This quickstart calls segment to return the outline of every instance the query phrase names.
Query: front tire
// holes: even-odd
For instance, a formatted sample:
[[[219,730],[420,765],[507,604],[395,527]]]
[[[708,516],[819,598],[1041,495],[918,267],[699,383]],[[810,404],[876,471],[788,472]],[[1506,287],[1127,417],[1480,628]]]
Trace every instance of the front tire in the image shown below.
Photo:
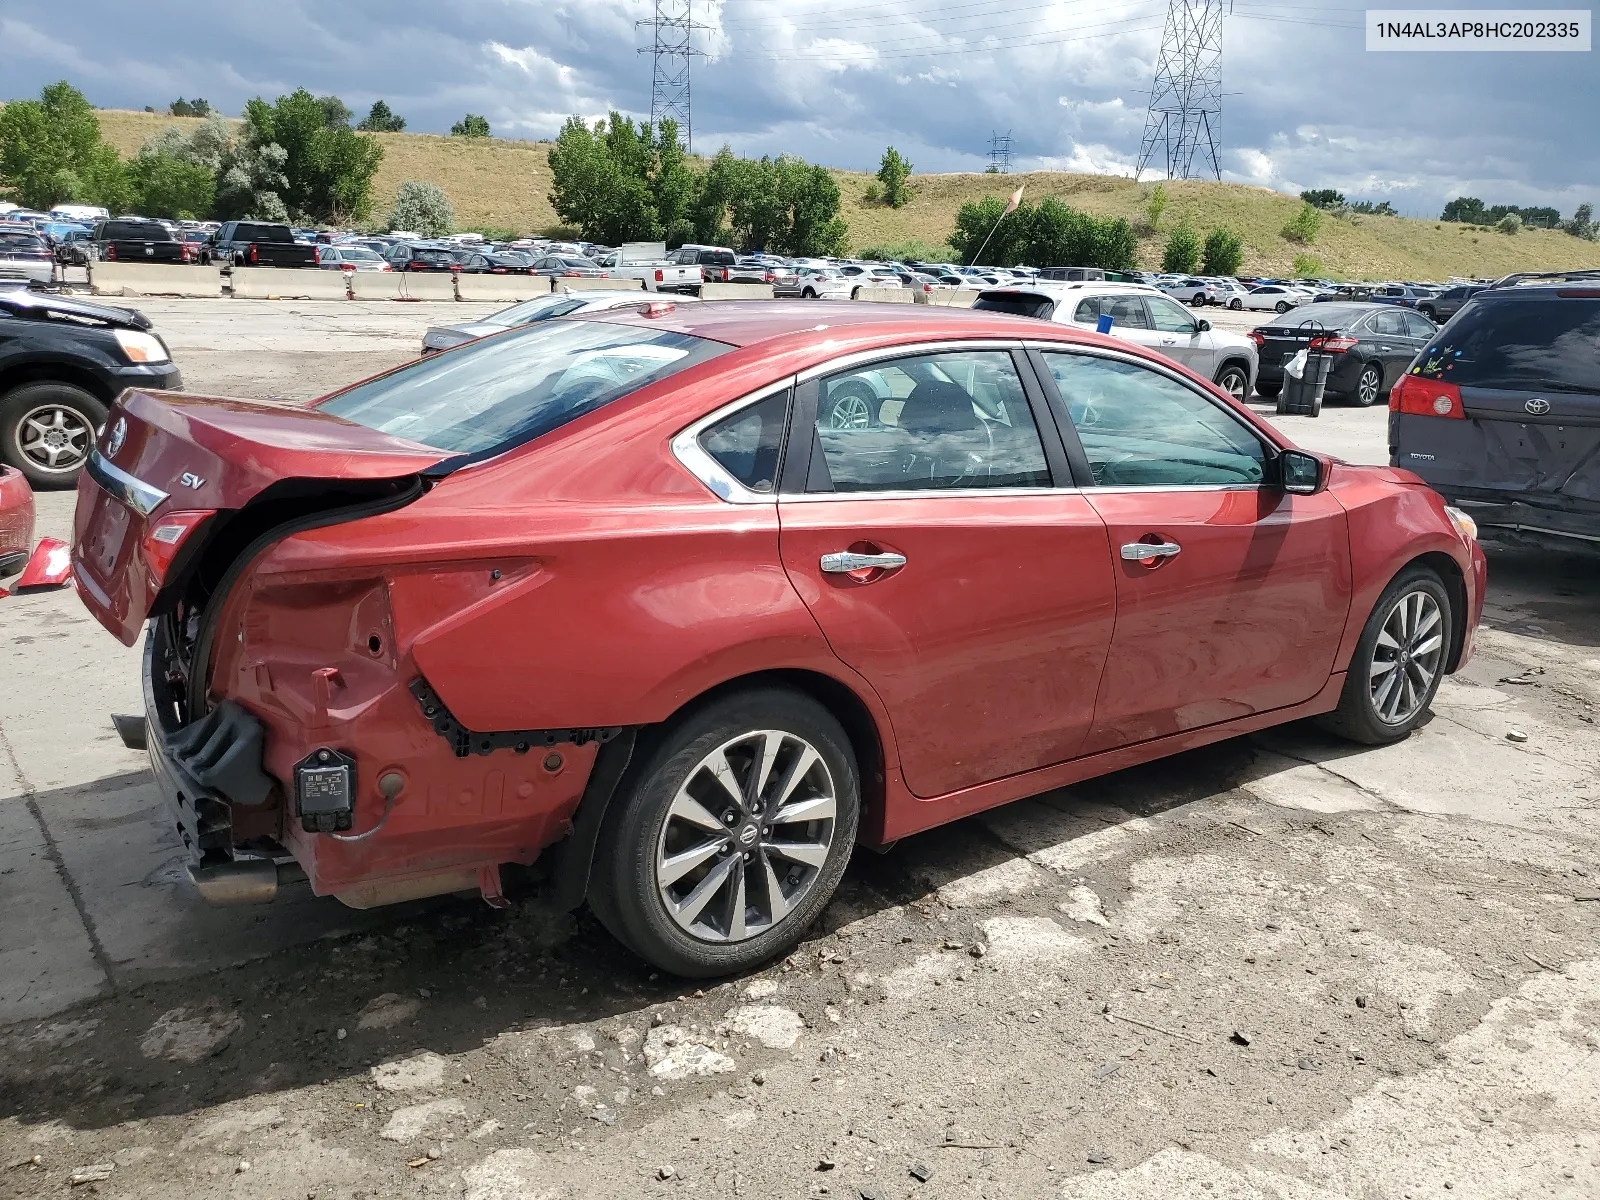
[[[1452,644],[1454,619],[1449,594],[1439,574],[1427,566],[1414,565],[1403,570],[1382,594],[1367,622],[1350,663],[1338,709],[1317,719],[1325,729],[1358,743],[1376,745],[1403,740],[1423,720],[1440,683]]]
[[[1230,300],[1228,307],[1234,311],[1238,311],[1242,309],[1242,300],[1236,297]]]
[[[1236,364],[1229,364],[1220,371],[1215,381],[1218,387],[1230,394],[1235,401],[1242,403],[1246,400],[1249,390],[1248,371]]]
[[[64,488],[73,486],[108,416],[108,409],[101,401],[83,389],[64,382],[45,381],[21,385],[0,398],[0,460],[20,470],[34,489]]]
[[[597,855],[592,910],[618,940],[654,966],[681,976],[703,979],[747,970],[791,949],[831,899],[854,847],[859,811],[858,769],[849,740],[834,717],[810,696],[784,689],[760,689],[727,695],[668,725],[625,781],[607,816]]]

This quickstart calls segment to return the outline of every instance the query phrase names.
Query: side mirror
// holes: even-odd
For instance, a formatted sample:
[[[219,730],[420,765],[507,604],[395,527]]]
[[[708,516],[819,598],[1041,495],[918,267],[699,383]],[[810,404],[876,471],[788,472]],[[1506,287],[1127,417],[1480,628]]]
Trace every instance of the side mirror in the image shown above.
[[[1212,327],[1211,323],[1207,320],[1202,318],[1197,320],[1196,325],[1196,331],[1201,333],[1210,331]]]
[[[1279,483],[1283,491],[1293,494],[1315,494],[1324,488],[1326,481],[1324,461],[1315,455],[1299,450],[1284,450],[1277,456]]]

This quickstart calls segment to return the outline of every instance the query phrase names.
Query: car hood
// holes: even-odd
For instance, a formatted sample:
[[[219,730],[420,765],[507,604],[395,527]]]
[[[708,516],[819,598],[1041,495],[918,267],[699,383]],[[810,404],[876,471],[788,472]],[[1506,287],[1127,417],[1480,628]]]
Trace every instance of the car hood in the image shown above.
[[[143,330],[150,330],[152,322],[137,310],[102,304],[21,288],[0,289],[0,306],[20,317],[46,318],[50,314],[57,314],[89,324]]]

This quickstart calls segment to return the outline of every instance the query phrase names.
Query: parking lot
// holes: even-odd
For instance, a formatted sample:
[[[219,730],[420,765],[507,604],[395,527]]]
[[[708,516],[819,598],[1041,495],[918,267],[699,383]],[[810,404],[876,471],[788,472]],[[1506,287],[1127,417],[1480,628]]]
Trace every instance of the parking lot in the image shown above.
[[[1592,1196],[1600,1193],[1600,729],[1600,567],[1547,553],[1491,550],[1490,591],[1476,659],[1440,689],[1432,721],[1400,745],[1361,750],[1300,725],[1251,736],[1030,799],[899,843],[886,855],[859,852],[825,918],[792,956],[748,976],[696,990],[654,975],[590,920],[542,907],[535,876],[509,911],[456,899],[360,913],[298,892],[267,908],[203,909],[192,897],[143,759],[112,733],[110,713],[140,711],[138,655],[109,639],[68,589],[0,600],[0,905],[0,1196],[62,1195],[85,1167],[102,1195],[271,1197],[460,1194],[479,1200],[587,1196],[1233,1198]],[[414,357],[425,326],[491,311],[495,305],[141,300],[195,392],[304,399]],[[1358,462],[1387,462],[1385,410],[1327,406],[1319,418],[1280,418],[1295,441]],[[39,495],[40,535],[70,536],[72,494]],[[1244,332],[1271,315],[1204,310],[1217,327]]]

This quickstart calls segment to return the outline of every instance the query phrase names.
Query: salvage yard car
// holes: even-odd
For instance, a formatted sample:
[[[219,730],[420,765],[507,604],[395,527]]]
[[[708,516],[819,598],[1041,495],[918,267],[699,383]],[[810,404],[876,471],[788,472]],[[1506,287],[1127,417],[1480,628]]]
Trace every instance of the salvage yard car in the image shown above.
[[[144,635],[145,742],[203,895],[261,901],[298,862],[314,891],[363,906],[470,888],[501,904],[501,867],[549,854],[556,901],[590,907],[618,940],[656,967],[690,977],[734,973],[790,949],[827,903],[856,844],[876,846],[1031,794],[1271,725],[1313,715],[1359,743],[1395,742],[1422,721],[1441,678],[1470,656],[1485,584],[1484,556],[1437,494],[1406,472],[1348,465],[1303,451],[1204,379],[1145,349],[1067,325],[926,306],[650,302],[513,329],[394,370],[305,405],[130,391],[120,399],[79,487],[72,566],[79,596],[125,645]],[[889,389],[860,423],[827,420],[833,395],[871,374]]]
[[[151,321],[135,310],[17,287],[0,287],[0,461],[18,469],[36,489],[74,485],[117,394],[129,387],[161,389],[181,387],[181,377],[162,339],[151,330]]]
[[[1437,332],[1436,325],[1416,313],[1377,303],[1315,303],[1289,311],[1258,327],[1247,336],[1259,347],[1260,369],[1255,391],[1267,399],[1280,395],[1284,379],[1284,364],[1302,349],[1314,349],[1321,354],[1335,356],[1325,386],[1327,396],[1368,408],[1386,396],[1420,351]]]
[[[1425,347],[1389,394],[1389,451],[1394,465],[1417,473],[1444,496],[1467,512],[1493,540],[1527,543],[1568,553],[1600,554],[1600,271],[1512,275],[1477,293]]]

